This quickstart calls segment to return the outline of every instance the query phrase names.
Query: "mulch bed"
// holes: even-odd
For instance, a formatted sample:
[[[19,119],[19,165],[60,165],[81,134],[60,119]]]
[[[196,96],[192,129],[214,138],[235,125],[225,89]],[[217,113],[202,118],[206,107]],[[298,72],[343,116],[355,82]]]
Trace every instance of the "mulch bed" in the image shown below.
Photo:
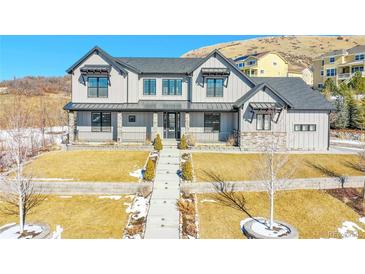
[[[363,198],[363,189],[351,188],[340,188],[338,189],[334,189],[326,190],[327,193],[341,201],[353,209],[359,214],[362,216],[365,216],[365,202]]]

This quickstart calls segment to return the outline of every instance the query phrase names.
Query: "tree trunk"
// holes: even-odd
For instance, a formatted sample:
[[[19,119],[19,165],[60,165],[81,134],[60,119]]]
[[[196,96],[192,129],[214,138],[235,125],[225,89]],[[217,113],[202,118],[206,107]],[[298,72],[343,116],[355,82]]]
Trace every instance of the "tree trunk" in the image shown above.
[[[20,230],[20,234],[23,234],[24,230],[24,212],[23,199],[21,193],[19,196],[19,220]]]
[[[273,228],[274,218],[274,193],[273,184],[272,187],[270,191],[270,230],[274,229]]]

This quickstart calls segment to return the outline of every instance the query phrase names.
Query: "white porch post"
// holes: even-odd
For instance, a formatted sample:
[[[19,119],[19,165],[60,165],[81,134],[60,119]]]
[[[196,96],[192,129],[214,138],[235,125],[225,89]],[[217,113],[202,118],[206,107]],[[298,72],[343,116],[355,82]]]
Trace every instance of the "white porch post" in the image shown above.
[[[69,134],[68,143],[71,143],[77,140],[77,112],[75,111],[69,111],[68,114],[68,130]]]
[[[237,141],[239,147],[240,145],[240,147],[244,144],[241,144],[241,139],[243,128],[243,111],[242,107],[239,107],[238,112],[238,137],[237,135],[238,140]]]
[[[121,143],[122,141],[122,124],[123,124],[122,122],[123,116],[122,112],[118,112],[117,115],[117,139],[118,143]]]
[[[189,112],[185,112],[185,134],[188,135],[190,128],[190,114]]]
[[[153,114],[153,118],[152,133],[152,137],[151,135],[152,140],[157,136],[158,130],[158,114],[159,113],[155,112]],[[161,138],[164,136],[160,136]]]

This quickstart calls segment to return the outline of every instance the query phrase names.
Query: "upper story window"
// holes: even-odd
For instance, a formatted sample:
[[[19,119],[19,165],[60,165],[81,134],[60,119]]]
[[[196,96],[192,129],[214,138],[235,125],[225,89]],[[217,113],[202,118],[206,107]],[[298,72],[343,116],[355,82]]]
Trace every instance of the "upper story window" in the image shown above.
[[[356,61],[363,60],[365,59],[365,54],[357,54],[359,55],[355,55],[355,59]]]
[[[322,69],[320,73],[321,75],[322,77],[324,75],[324,71]]]
[[[244,67],[244,63],[239,63],[238,66],[239,68],[243,68]]]
[[[335,61],[335,57],[330,57],[329,60],[330,63],[334,63]]]
[[[327,69],[326,72],[326,76],[328,77],[337,75],[336,74],[336,69],[332,68],[333,69]]]
[[[324,66],[325,61],[323,60],[322,59],[321,65]]]
[[[364,71],[364,67],[362,66],[363,67],[356,66],[358,67],[352,67],[351,70],[352,73],[359,72],[363,72]]]
[[[254,65],[256,64],[256,60],[250,60],[249,62],[248,60],[248,65],[251,65],[249,66]]]
[[[219,132],[220,130],[220,113],[204,113],[204,132]]]
[[[223,93],[224,79],[220,78],[208,78],[207,81],[207,97],[223,97]]]
[[[143,82],[143,94],[146,95],[156,95],[156,79],[144,79]]]
[[[256,114],[256,130],[271,130],[271,115],[269,114]]]
[[[162,82],[162,94],[165,95],[182,95],[182,80],[180,79],[163,79]]]
[[[92,112],[91,115],[91,128],[92,132],[111,132],[111,113],[109,112]]]
[[[88,97],[91,98],[107,98],[108,96],[108,78],[106,77],[88,77]]]

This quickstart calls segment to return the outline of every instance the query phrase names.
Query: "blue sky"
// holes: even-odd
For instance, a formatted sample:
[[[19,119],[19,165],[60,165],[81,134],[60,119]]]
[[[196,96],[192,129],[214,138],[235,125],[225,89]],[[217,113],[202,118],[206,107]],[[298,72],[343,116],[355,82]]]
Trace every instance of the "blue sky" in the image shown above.
[[[133,57],[137,56],[152,57],[178,57],[189,50],[217,43],[238,40],[243,40],[258,37],[257,35],[252,35],[248,36],[240,35],[178,36],[141,36],[129,36],[124,36],[0,36],[0,81],[10,79],[14,77],[33,76],[60,76],[65,75],[65,70],[69,67],[95,45],[99,46],[113,56],[128,56]]]

